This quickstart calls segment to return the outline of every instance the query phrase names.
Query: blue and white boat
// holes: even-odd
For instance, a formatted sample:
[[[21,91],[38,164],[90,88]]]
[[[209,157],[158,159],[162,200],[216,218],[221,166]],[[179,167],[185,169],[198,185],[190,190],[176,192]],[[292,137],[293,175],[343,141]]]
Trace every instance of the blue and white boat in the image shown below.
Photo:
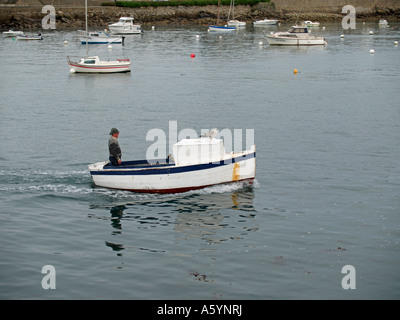
[[[230,27],[226,26],[210,25],[208,30],[211,32],[235,32],[237,30],[236,27]]]
[[[251,184],[255,178],[256,160],[255,144],[248,150],[235,153],[226,153],[221,139],[206,137],[201,137],[197,139],[184,139],[173,145],[173,155],[163,161],[152,161],[144,160],[123,162],[117,166],[113,166],[107,161],[100,162],[89,165],[89,170],[95,185],[100,187],[146,193],[176,193],[199,189],[218,184],[224,184],[239,181],[246,181]]]
[[[22,34],[23,35],[19,35],[15,38],[17,38],[17,40],[28,40],[26,41],[33,40],[43,40],[43,36],[42,38],[41,34],[36,35],[32,35]]]
[[[223,26],[219,25],[219,14],[220,4],[220,0],[218,2],[217,20],[217,21],[216,25],[209,25],[209,27],[208,31],[211,32],[233,32],[237,30],[235,26],[229,26],[225,25]]]

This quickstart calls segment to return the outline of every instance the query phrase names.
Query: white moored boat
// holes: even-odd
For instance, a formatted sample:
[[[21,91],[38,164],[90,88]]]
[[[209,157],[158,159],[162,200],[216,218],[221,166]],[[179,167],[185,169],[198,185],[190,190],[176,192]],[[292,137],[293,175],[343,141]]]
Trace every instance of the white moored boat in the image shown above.
[[[239,28],[244,27],[246,26],[246,22],[241,21],[234,19],[236,20],[230,20],[227,22],[227,26],[230,27],[234,27]]]
[[[22,34],[24,35],[19,35],[16,37],[18,41],[19,40],[43,40],[43,36],[42,38],[41,34],[35,35],[28,35]]]
[[[208,137],[202,137],[197,139],[184,139],[173,145],[173,156],[162,162],[158,162],[144,160],[123,162],[117,166],[110,165],[109,161],[100,162],[89,165],[89,170],[95,185],[101,187],[138,192],[153,193],[176,193],[199,189],[218,184],[222,184],[240,181],[249,181],[251,184],[255,177],[256,161],[255,144],[248,150],[236,153],[226,154],[222,140]]]
[[[115,23],[108,26],[110,31],[114,34],[138,34],[142,33],[141,25],[132,23],[134,22],[134,18],[130,17],[121,17],[118,22]]]
[[[272,25],[276,25],[278,21],[279,20],[271,20],[266,18],[262,20],[255,20],[253,23],[254,26]]]
[[[323,36],[314,36],[310,35],[307,27],[299,26],[293,26],[286,32],[282,32],[272,33],[266,36],[268,41],[270,45],[294,45],[298,46],[319,45],[326,45],[327,43]]]
[[[219,25],[219,14],[220,4],[220,0],[218,0],[218,4],[217,19],[217,24],[215,25],[209,25],[208,31],[213,32],[233,32],[237,30],[236,27],[232,27],[225,25],[223,26]]]
[[[5,31],[4,30],[3,35],[7,37],[11,37],[20,36],[24,34],[22,31],[18,31],[10,30],[9,31]]]
[[[388,27],[388,21],[385,19],[380,19],[378,24],[379,24],[380,27]]]
[[[241,28],[246,26],[246,22],[235,19],[235,16],[234,11],[235,5],[234,0],[231,0],[230,7],[228,14],[228,19],[227,26],[230,27]],[[232,10],[232,19],[230,19],[230,16]]]
[[[303,21],[302,24],[303,26],[310,27],[319,27],[320,25],[320,23],[318,22],[313,22],[309,20],[305,21]]]
[[[119,59],[111,61],[104,61],[100,60],[98,56],[87,57],[81,58],[77,60],[73,60],[68,56],[67,58],[71,73],[114,73],[131,72],[131,63],[130,59]]]
[[[89,32],[87,35],[85,31],[81,31],[80,34],[81,35],[80,40],[81,44],[87,44],[85,43],[92,44],[120,44],[124,42],[124,37],[112,37],[106,33],[104,32]]]

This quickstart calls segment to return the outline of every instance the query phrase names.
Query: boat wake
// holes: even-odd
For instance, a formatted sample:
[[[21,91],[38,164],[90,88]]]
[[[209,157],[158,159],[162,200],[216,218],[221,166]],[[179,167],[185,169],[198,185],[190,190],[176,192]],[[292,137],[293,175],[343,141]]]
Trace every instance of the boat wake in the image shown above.
[[[196,190],[174,194],[157,194],[137,193],[128,191],[107,189],[94,186],[89,174],[88,170],[37,170],[21,169],[19,170],[0,170],[0,177],[1,181],[0,188],[0,192],[27,193],[45,193],[69,195],[90,195],[88,194],[98,195],[110,200],[127,200],[135,201],[168,199],[180,197],[186,197],[196,195],[219,194],[237,192],[243,191],[244,192],[250,191],[254,188],[258,188],[258,181],[254,179],[253,184],[243,181],[216,185]]]

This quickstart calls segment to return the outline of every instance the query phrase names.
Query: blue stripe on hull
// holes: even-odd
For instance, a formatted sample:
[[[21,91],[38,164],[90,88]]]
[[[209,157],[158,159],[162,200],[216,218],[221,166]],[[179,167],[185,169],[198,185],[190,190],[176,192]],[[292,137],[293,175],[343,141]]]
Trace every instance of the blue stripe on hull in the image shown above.
[[[251,159],[256,157],[255,152],[250,154],[249,154],[227,160],[216,162],[211,163],[194,165],[182,166],[177,166],[169,164],[150,166],[145,166],[137,168],[137,170],[122,170],[125,169],[129,169],[129,167],[109,166],[104,167],[105,171],[89,171],[93,175],[153,175],[172,174],[179,173],[209,169]],[[137,164],[143,164],[147,163],[146,159],[141,161],[137,161]]]

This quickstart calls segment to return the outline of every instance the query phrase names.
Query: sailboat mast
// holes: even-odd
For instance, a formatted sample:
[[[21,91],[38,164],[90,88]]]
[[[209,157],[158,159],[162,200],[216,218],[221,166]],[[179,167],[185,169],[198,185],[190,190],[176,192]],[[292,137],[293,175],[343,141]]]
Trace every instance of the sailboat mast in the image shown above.
[[[85,0],[85,20],[86,36],[86,58],[88,55],[88,22],[87,5],[87,0]]]
[[[219,14],[220,4],[220,0],[218,0],[218,4],[217,15],[217,26],[219,23]]]

